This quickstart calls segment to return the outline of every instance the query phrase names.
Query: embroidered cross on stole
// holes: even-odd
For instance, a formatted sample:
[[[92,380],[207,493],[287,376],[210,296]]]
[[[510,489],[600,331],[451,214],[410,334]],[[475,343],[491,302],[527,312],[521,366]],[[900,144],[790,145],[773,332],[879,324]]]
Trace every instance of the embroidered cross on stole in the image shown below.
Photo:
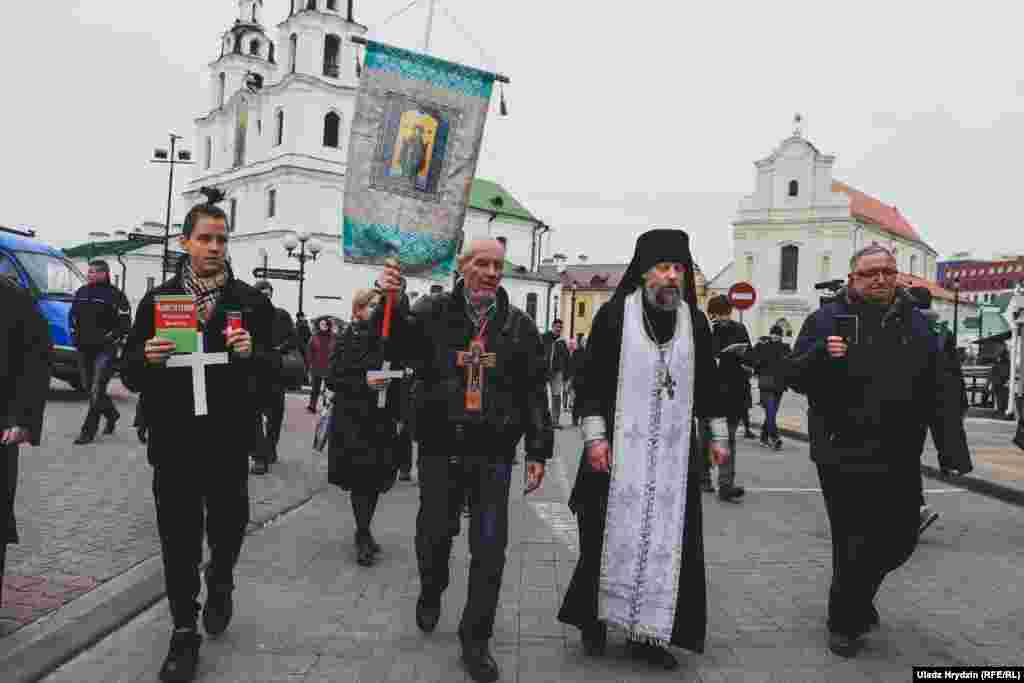
[[[466,382],[465,411],[478,413],[482,411],[482,402],[485,385],[484,374],[484,368],[491,368],[496,366],[496,354],[486,352],[482,329],[481,334],[471,340],[467,351],[457,352],[456,362],[458,367],[466,368]]]

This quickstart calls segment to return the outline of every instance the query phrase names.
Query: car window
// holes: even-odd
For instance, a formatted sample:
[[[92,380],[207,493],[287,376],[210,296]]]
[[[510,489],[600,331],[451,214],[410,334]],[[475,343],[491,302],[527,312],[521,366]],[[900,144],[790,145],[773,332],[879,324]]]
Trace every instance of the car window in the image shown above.
[[[0,253],[0,276],[6,276],[21,286],[20,275],[14,262],[7,254]]]

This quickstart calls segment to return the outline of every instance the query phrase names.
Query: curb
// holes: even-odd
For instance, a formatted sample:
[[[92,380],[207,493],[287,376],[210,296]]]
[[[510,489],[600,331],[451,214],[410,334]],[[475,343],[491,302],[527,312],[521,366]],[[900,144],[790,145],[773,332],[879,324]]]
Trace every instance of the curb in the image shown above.
[[[923,463],[920,465],[922,474],[927,477],[938,480],[946,484],[997,499],[1003,502],[1020,507],[1024,507],[1024,490],[978,477],[969,474],[957,477],[953,477],[943,474],[940,469],[928,464]],[[809,437],[806,433],[780,426],[779,433],[795,440],[809,443]],[[761,423],[751,421],[751,425],[761,427]]]
[[[159,554],[145,560],[46,616],[0,641],[0,671],[4,672],[3,681],[13,683],[33,683],[42,679],[161,600],[166,596],[162,559]],[[249,536],[308,503],[315,496],[327,489],[329,484],[325,483],[288,502],[281,508],[249,522],[245,535]]]

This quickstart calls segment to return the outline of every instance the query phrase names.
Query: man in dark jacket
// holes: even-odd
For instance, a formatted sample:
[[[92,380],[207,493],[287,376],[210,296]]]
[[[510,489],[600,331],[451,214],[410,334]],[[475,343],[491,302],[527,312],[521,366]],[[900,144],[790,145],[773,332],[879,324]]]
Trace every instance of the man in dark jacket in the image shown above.
[[[542,340],[546,362],[546,374],[551,400],[551,412],[554,429],[561,429],[560,421],[564,384],[569,362],[569,353],[566,341],[562,337],[563,321],[557,318],[553,323],[550,331],[542,335]]]
[[[783,329],[777,324],[770,329],[770,336],[761,339],[745,358],[754,369],[758,377],[758,385],[761,404],[766,412],[760,440],[762,446],[770,446],[777,450],[781,449],[782,444],[777,425],[777,415],[785,389],[785,371],[784,362],[790,352],[788,345],[782,341]]]
[[[109,267],[106,261],[94,260],[89,263],[88,283],[76,292],[69,316],[69,322],[81,362],[80,366],[82,386],[89,394],[89,407],[79,437],[73,442],[78,445],[91,443],[95,438],[101,414],[106,417],[105,434],[112,434],[120,416],[107,392],[107,386],[113,373],[118,345],[131,328],[130,304],[122,291],[111,285]]]
[[[277,373],[268,384],[257,423],[263,437],[254,450],[251,472],[256,475],[266,475],[269,470],[269,465],[278,461],[278,445],[280,440],[285,410],[285,398],[289,380],[283,373]],[[272,352],[278,355],[282,362],[285,355],[299,348],[300,342],[288,311],[275,306],[271,337]],[[261,280],[253,286],[271,301],[273,296],[273,287],[269,281]]]
[[[14,510],[18,473],[18,446],[23,443],[38,446],[41,440],[45,403],[50,380],[49,361],[51,342],[46,322],[39,312],[30,294],[5,275],[0,275],[0,353],[0,582],[3,578],[7,545],[18,541]]]
[[[844,658],[855,655],[862,645],[862,636],[878,624],[879,617],[873,601],[886,574],[906,562],[917,544],[919,523],[920,459],[926,428],[933,425],[942,467],[962,474],[973,469],[961,422],[959,383],[913,299],[895,285],[898,273],[892,253],[878,244],[859,250],[851,260],[848,292],[843,298],[822,307],[805,321],[788,365],[789,385],[806,394],[817,423],[810,456],[816,462],[830,524],[833,549],[833,576],[828,608],[829,648]],[[857,316],[837,322],[837,315]]]
[[[174,627],[169,652],[160,673],[162,681],[192,681],[195,675],[200,641],[197,627],[204,528],[211,559],[205,571],[207,594],[202,621],[207,634],[215,637],[226,629],[233,613],[233,574],[249,519],[248,456],[254,440],[260,397],[266,395],[269,378],[280,364],[270,345],[273,309],[266,297],[235,277],[226,263],[227,219],[222,210],[209,202],[192,208],[185,218],[181,243],[188,255],[182,258],[174,278],[143,296],[126,348],[124,370],[145,399],[149,429],[148,458],[154,469],[153,486],[168,600]],[[176,343],[156,334],[155,298],[163,295],[190,295],[195,305],[201,353],[181,354],[172,359]],[[229,324],[229,317],[240,316],[239,325]],[[182,361],[191,361],[191,367],[181,367]],[[193,373],[205,373],[198,381]]]
[[[440,616],[442,594],[449,584],[449,562],[453,537],[459,533],[459,513],[468,489],[471,513],[469,593],[459,629],[464,664],[474,681],[497,681],[499,669],[489,651],[503,573],[508,535],[509,487],[517,445],[524,436],[527,466],[527,494],[539,487],[553,449],[553,434],[545,394],[546,362],[540,336],[531,317],[509,304],[507,293],[500,286],[505,254],[504,245],[496,240],[472,241],[458,261],[462,278],[452,292],[422,297],[410,313],[405,296],[392,322],[392,350],[396,361],[407,361],[422,381],[417,436],[419,443],[420,510],[417,519],[416,548],[422,588],[416,611],[417,625],[426,633],[434,630]],[[399,268],[386,266],[376,287],[386,292],[399,292],[402,283]],[[373,327],[378,330],[382,312],[376,313]]]
[[[707,308],[712,327],[712,351],[718,363],[718,376],[722,386],[722,409],[727,420],[730,456],[725,464],[719,466],[718,477],[718,495],[720,500],[737,504],[745,492],[744,488],[735,484],[736,434],[739,425],[747,414],[751,401],[750,377],[743,364],[745,354],[750,350],[750,337],[744,325],[731,319],[733,308],[726,295],[719,295],[709,300]],[[712,493],[710,466],[704,476],[704,490]]]

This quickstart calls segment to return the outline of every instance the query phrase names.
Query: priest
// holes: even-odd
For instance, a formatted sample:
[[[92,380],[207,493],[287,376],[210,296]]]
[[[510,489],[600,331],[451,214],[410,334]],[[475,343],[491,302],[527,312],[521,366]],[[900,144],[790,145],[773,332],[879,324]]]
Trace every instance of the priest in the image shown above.
[[[632,656],[669,670],[679,666],[667,645],[703,652],[706,628],[706,593],[700,482],[705,462],[696,420],[710,420],[712,457],[718,465],[728,459],[726,424],[720,409],[720,390],[707,319],[697,306],[693,261],[685,231],[658,228],[640,236],[633,259],[613,296],[596,314],[576,390],[585,448],[569,503],[580,530],[580,557],[558,618],[581,629],[585,653],[593,657],[604,653],[609,625],[626,631]]]

